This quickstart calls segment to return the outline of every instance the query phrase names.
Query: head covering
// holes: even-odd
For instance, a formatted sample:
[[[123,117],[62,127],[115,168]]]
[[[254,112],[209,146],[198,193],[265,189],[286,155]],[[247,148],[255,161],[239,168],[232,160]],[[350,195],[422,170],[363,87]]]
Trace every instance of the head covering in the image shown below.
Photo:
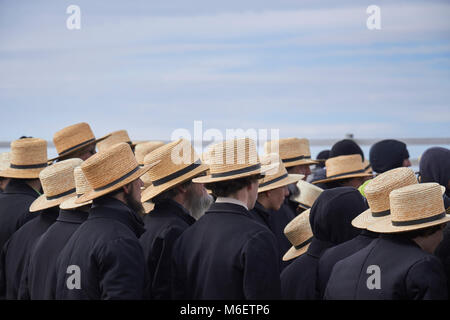
[[[313,235],[310,224],[309,220],[310,216],[310,209],[309,209],[298,215],[285,226],[284,233],[285,235],[292,245],[292,246],[284,255],[282,259],[283,261],[287,261],[297,257],[305,253],[309,246],[311,242]]]
[[[146,141],[148,142],[138,143],[135,148],[135,156],[139,164],[142,165],[144,164],[144,159],[146,155],[147,155],[159,147],[163,146],[165,142],[159,141]]]
[[[9,152],[5,152],[0,154],[0,171],[4,170],[10,167],[10,154]]]
[[[355,141],[349,139],[345,139],[337,142],[333,145],[330,151],[329,156],[330,158],[345,155],[360,154],[362,158],[362,162],[363,161],[365,160],[363,151]]]
[[[82,170],[80,166],[77,166],[74,170],[74,175],[76,191],[76,195],[67,200],[60,204],[60,208],[66,210],[73,209],[87,205],[92,204],[92,200],[82,203],[75,203],[76,199],[80,197],[84,194],[91,191],[92,189],[85,177]]]
[[[357,189],[350,187],[339,187],[323,191],[317,199],[311,209],[310,218],[310,222],[314,237],[322,241],[330,242],[334,244],[338,244],[344,242],[353,238],[360,233],[360,230],[352,226],[351,221],[362,212],[368,208],[362,196]]]
[[[120,143],[124,142],[128,144],[133,148],[136,146],[136,143],[132,142],[126,130],[120,130],[112,132],[104,137],[100,138],[102,140],[97,143],[97,147],[99,151],[104,151],[113,146],[119,143]]]
[[[323,191],[323,189],[316,186],[303,180],[299,180],[296,185],[300,192],[298,196],[296,196],[291,199],[297,202],[298,202],[300,207],[304,209],[310,209],[319,196]]]
[[[325,166],[325,162],[330,156],[330,150],[321,150],[323,151],[319,152],[316,158],[317,158],[318,163],[316,164],[316,168],[321,167],[319,168],[323,168]]]
[[[394,140],[383,140],[376,143],[371,147],[369,156],[371,165],[373,170],[377,173],[382,173],[395,168],[402,167],[404,160],[409,158],[409,153],[406,144],[400,141]]]
[[[433,147],[426,150],[423,154],[420,160],[419,168],[420,178],[420,182],[434,182],[438,183],[446,188],[446,194],[450,197],[450,191],[448,186],[450,179],[450,150],[445,148],[439,147]]]
[[[286,168],[295,166],[300,165],[310,165],[319,163],[315,160],[312,160],[310,150],[309,140],[304,138],[301,139],[297,138],[285,138],[280,140],[267,141],[264,146],[264,150],[265,154],[274,153],[278,153]]]

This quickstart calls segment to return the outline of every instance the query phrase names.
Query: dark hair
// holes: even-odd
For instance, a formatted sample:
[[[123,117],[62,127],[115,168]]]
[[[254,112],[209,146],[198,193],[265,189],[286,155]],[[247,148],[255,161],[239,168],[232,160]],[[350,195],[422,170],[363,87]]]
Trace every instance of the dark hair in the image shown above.
[[[400,233],[398,234],[405,238],[409,239],[413,239],[419,237],[426,237],[431,235],[438,231],[442,228],[442,224],[438,224],[440,225],[437,225],[421,229]]]
[[[241,178],[213,183],[209,183],[205,185],[206,188],[212,190],[212,193],[217,197],[227,197],[250,185],[254,182],[261,178],[261,175],[257,174]]]
[[[179,193],[179,191],[178,186],[180,186],[184,188],[188,188],[192,183],[192,180],[187,180],[189,181],[183,182],[184,183],[175,186],[170,189],[163,192],[152,199],[152,202],[155,203],[159,202],[164,200],[171,199],[175,198]]]

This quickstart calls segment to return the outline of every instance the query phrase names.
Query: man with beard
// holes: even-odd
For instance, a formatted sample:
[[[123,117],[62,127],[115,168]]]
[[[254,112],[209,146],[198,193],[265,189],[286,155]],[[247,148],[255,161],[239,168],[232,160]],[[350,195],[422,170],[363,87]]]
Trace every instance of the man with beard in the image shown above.
[[[59,300],[64,299],[85,300],[114,299],[140,299],[145,298],[145,289],[148,278],[146,273],[144,255],[138,239],[144,231],[144,224],[139,214],[144,210],[140,202],[142,182],[139,177],[148,171],[153,165],[139,166],[129,145],[125,143],[120,143],[104,151],[101,151],[88,159],[81,165],[81,169],[92,189],[77,199],[74,203],[84,203],[89,200],[93,200],[88,219],[74,232],[59,256],[56,266],[56,287],[55,298]]]
[[[154,210],[144,217],[146,232],[141,236],[140,241],[143,248],[151,281],[150,287],[148,289],[152,299],[171,299],[171,271],[170,267],[173,245],[178,238],[195,220],[192,215],[198,216],[203,212],[207,210],[212,202],[212,198],[206,191],[203,184],[192,184],[192,179],[202,174],[208,169],[207,165],[203,164],[188,141],[180,139],[158,148],[145,157],[144,163],[150,163],[160,160],[159,164],[153,167],[147,175],[153,183],[143,191],[142,202],[150,200],[155,204]],[[182,155],[179,159],[180,152]]]

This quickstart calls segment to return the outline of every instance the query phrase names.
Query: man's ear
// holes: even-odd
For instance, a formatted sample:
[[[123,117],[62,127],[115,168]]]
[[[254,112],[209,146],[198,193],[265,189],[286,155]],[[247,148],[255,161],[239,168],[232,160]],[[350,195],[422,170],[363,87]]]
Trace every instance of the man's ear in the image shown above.
[[[129,184],[122,186],[122,188],[125,194],[130,194],[132,189],[132,186],[130,182]]]
[[[176,187],[179,193],[186,193],[188,188],[186,186],[180,185]]]

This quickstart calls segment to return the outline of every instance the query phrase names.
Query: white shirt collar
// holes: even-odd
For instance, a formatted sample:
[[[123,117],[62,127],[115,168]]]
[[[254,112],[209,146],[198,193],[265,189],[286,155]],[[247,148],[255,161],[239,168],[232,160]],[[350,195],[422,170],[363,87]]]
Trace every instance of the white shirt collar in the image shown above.
[[[215,202],[218,203],[230,203],[242,206],[248,211],[248,208],[246,204],[245,204],[241,201],[234,198],[228,197],[218,197]]]

